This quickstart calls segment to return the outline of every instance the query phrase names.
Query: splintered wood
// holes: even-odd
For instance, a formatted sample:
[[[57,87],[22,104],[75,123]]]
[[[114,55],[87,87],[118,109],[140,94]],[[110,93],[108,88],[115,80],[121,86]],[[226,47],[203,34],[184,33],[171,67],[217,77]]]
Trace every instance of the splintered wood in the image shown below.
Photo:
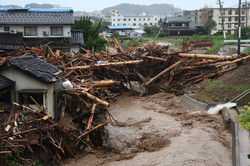
[[[106,51],[98,52],[94,52],[80,48],[86,52],[85,54],[79,52],[72,54],[58,50],[52,50],[48,45],[31,48],[27,46],[23,47],[16,51],[4,53],[0,54],[0,66],[5,63],[6,58],[13,58],[33,54],[49,63],[53,64],[63,71],[62,74],[64,81],[68,80],[72,88],[58,90],[57,116],[59,115],[58,119],[52,120],[50,115],[46,114],[45,110],[31,97],[40,109],[40,110],[31,109],[28,104],[20,105],[17,103],[12,103],[17,105],[15,112],[7,114],[3,112],[1,129],[4,141],[10,147],[17,147],[17,152],[21,145],[39,145],[47,153],[52,153],[51,155],[61,159],[61,155],[66,155],[74,157],[78,153],[84,153],[87,147],[93,149],[98,146],[102,146],[102,141],[100,132],[103,132],[103,126],[108,124],[111,121],[107,119],[108,115],[105,107],[109,106],[109,102],[115,99],[124,89],[124,85],[132,81],[136,81],[142,84],[148,88],[149,92],[164,91],[171,91],[178,95],[182,93],[183,88],[208,78],[219,76],[223,73],[237,68],[240,63],[250,58],[250,56],[243,54],[236,56],[202,55],[204,54],[189,54],[187,51],[191,43],[186,43],[181,50],[177,51],[170,50],[168,45],[162,46],[152,43],[145,43],[135,47],[124,48],[117,40],[103,37],[114,47],[110,53],[106,46]],[[12,132],[16,121],[19,125],[16,126],[17,132]],[[1,153],[10,153],[11,148],[7,148]],[[22,116],[18,116],[16,109],[19,110]],[[34,149],[30,146],[28,151],[32,152]],[[13,139],[11,143],[7,138]]]

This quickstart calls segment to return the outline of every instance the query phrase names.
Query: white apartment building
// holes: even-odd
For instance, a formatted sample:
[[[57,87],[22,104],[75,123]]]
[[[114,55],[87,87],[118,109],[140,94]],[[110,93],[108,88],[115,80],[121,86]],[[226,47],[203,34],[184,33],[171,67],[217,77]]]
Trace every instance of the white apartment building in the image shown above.
[[[154,25],[158,25],[158,18],[157,16],[149,15],[145,14],[147,13],[142,13],[141,15],[135,16],[125,16],[122,14],[118,13],[114,15],[116,16],[112,16],[111,22],[113,23],[110,25],[115,26],[128,25],[133,27],[134,28],[141,28],[145,26],[145,25],[150,26]]]
[[[225,32],[228,34],[234,34],[238,26],[239,13],[238,8],[223,8],[222,11]],[[220,9],[218,8],[213,8],[213,15],[212,19],[217,23],[216,29],[212,30],[211,34],[214,34],[219,31],[223,31],[222,21],[221,16]],[[241,27],[248,26],[250,25],[249,23],[250,23],[249,17],[250,11],[248,8],[242,8],[241,11]]]

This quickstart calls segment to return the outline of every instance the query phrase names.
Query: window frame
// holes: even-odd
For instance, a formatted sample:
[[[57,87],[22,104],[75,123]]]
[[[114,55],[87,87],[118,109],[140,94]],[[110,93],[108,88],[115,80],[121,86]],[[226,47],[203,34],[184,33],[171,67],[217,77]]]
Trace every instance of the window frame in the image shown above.
[[[24,26],[24,36],[37,36],[37,26]],[[34,32],[32,32],[32,28],[34,28],[33,31],[35,28],[35,34],[31,34]],[[29,31],[29,32],[28,33],[28,31]]]
[[[51,36],[63,36],[63,26],[52,26],[50,27],[51,33],[50,32]],[[55,35],[52,31],[52,29],[55,29],[53,28],[61,28],[62,32],[61,33],[57,33]],[[56,30],[57,30],[58,29],[56,29]]]

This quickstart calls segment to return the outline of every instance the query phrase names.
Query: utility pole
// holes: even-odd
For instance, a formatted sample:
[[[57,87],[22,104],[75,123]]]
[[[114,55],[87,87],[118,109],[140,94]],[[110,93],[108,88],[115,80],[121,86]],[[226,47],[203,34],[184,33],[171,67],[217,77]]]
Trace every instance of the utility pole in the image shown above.
[[[248,26],[247,23],[247,16],[248,4],[247,0],[246,1],[246,7],[245,5],[246,12],[246,28]]]
[[[224,21],[222,11],[222,5],[220,4],[224,3],[219,0],[220,12],[221,16],[222,24],[223,31],[224,39],[226,39],[226,37],[224,25]]]
[[[238,35],[238,55],[240,55],[240,45],[241,31],[241,0],[239,0],[239,9],[237,10],[239,10],[238,14],[239,12],[238,25],[238,31],[239,29],[238,33],[239,37]]]

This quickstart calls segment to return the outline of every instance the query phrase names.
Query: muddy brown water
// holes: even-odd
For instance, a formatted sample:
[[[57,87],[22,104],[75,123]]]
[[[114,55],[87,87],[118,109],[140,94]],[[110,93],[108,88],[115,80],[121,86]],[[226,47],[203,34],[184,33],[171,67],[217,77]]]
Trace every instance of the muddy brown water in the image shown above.
[[[154,166],[179,166],[194,165],[199,166],[209,165],[213,166],[215,165],[228,166],[232,165],[231,152],[231,136],[229,132],[222,127],[221,119],[208,114],[202,110],[187,110],[182,107],[180,103],[180,97],[165,93],[161,93],[145,97],[132,96],[129,94],[124,94],[120,96],[117,102],[111,103],[109,111],[119,123],[114,122],[106,126],[109,133],[111,151],[107,150],[103,150],[73,159],[63,165],[67,166],[71,165],[78,166],[82,165],[95,166]]]

